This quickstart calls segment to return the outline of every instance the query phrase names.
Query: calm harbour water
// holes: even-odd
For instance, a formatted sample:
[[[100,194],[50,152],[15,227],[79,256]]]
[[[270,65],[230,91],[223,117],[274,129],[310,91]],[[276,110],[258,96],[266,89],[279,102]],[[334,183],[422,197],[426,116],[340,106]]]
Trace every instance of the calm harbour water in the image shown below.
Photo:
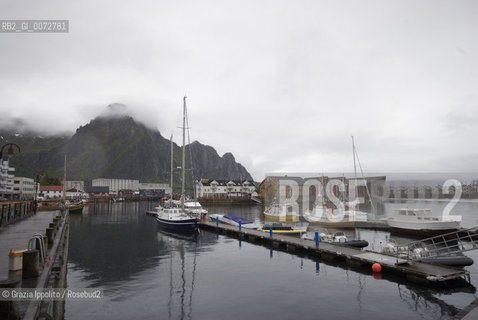
[[[272,251],[264,247],[202,231],[195,237],[181,237],[161,231],[152,217],[145,215],[145,210],[154,205],[149,203],[118,203],[110,206],[86,207],[83,215],[71,216],[68,282],[69,288],[102,288],[105,296],[100,300],[67,300],[65,319],[254,319],[262,318],[291,319],[449,319],[476,298],[474,287],[444,290],[429,289],[407,283],[374,278],[371,272],[360,272],[278,251]],[[457,204],[452,214],[462,214],[464,227],[478,226],[478,201],[464,201]],[[260,206],[232,207],[209,207],[211,213],[234,213],[260,222],[263,218]],[[379,250],[390,235],[384,232],[361,230],[348,232],[348,236],[366,239],[371,243],[368,249]],[[447,202],[408,201],[405,205],[411,207],[431,207],[438,210],[445,206]],[[471,272],[472,284],[478,288],[478,265],[466,268]],[[390,214],[392,208],[404,204],[386,204],[386,215]],[[478,252],[466,253],[478,263]],[[309,227],[310,232],[323,230],[317,227]],[[409,239],[399,238],[405,242]]]

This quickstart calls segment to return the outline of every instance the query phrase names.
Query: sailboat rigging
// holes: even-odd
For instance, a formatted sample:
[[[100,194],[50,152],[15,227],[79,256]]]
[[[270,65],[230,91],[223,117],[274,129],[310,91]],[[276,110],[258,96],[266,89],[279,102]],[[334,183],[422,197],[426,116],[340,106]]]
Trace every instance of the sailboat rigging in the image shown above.
[[[172,200],[170,202],[170,206],[167,208],[163,208],[158,211],[156,218],[159,226],[166,229],[181,231],[196,231],[198,227],[198,220],[197,215],[185,209],[185,154],[186,156],[185,149],[186,121],[186,96],[183,99],[183,123],[182,130],[183,136],[182,143],[183,141],[182,150],[182,167],[181,198],[179,207],[175,206]],[[171,169],[173,168],[172,162],[173,164],[172,145],[171,148]],[[171,187],[173,180],[173,175],[171,170]]]
[[[69,211],[69,213],[75,213],[82,214],[84,205],[85,204],[81,201],[75,201],[71,202],[66,200],[66,169],[67,157],[65,153],[64,158],[64,168],[63,185],[63,189],[62,202],[64,205]]]

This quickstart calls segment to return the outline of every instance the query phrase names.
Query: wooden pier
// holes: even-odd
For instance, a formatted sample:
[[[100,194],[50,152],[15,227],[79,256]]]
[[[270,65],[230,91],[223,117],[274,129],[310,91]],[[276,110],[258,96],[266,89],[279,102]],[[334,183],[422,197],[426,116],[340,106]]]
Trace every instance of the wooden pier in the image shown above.
[[[371,266],[375,263],[379,263],[382,267],[381,274],[385,276],[397,276],[404,277],[406,280],[427,285],[434,284],[447,283],[456,280],[460,280],[469,275],[468,271],[451,267],[406,260],[370,251],[365,251],[351,247],[323,242],[317,244],[313,241],[285,235],[275,234],[271,235],[267,232],[243,228],[239,231],[239,227],[219,223],[219,224],[207,221],[201,221],[199,225],[202,229],[229,236],[253,243],[263,244],[275,248],[292,253],[301,253],[311,257],[316,257],[327,260],[344,260],[348,267],[357,268],[367,268],[371,272]]]

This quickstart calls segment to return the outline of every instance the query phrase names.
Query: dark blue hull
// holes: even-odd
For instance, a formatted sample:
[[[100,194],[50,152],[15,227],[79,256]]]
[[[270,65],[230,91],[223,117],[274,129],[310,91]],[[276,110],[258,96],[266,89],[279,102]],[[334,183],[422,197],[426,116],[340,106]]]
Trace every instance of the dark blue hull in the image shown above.
[[[184,220],[172,220],[164,219],[157,217],[157,221],[159,226],[165,229],[179,231],[193,231],[197,230],[198,226],[198,219],[193,218]]]

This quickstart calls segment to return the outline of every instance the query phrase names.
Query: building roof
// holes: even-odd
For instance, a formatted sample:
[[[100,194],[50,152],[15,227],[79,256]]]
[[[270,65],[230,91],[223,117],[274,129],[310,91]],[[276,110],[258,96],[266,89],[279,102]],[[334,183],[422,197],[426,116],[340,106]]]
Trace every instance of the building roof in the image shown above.
[[[291,180],[295,181],[300,185],[302,185],[304,181],[305,180],[301,177],[284,175],[282,176],[268,176],[260,183],[260,187],[261,186],[266,183],[271,183],[278,184],[280,180]]]
[[[40,186],[40,192],[46,191],[44,192],[55,191],[61,191],[59,192],[63,191],[63,186]]]
[[[296,182],[300,185],[302,185],[308,180],[314,179],[319,181],[323,178],[326,183],[330,180],[343,180],[347,182],[356,178],[349,178],[342,176],[334,177],[322,176],[301,178],[303,177],[289,176],[285,175],[283,176],[268,176],[261,182],[260,186],[266,183],[273,183],[277,184],[281,180],[292,180]],[[387,176],[371,176],[369,177],[357,177],[357,179],[363,179],[369,182],[376,181],[385,181]]]
[[[254,186],[254,182],[253,181],[245,180],[231,180],[211,179],[206,179],[204,178],[199,180],[202,184],[204,186],[210,186],[213,181],[217,182],[218,186],[227,186],[231,181],[232,183],[232,185],[239,186],[240,186],[247,182],[253,186]]]

